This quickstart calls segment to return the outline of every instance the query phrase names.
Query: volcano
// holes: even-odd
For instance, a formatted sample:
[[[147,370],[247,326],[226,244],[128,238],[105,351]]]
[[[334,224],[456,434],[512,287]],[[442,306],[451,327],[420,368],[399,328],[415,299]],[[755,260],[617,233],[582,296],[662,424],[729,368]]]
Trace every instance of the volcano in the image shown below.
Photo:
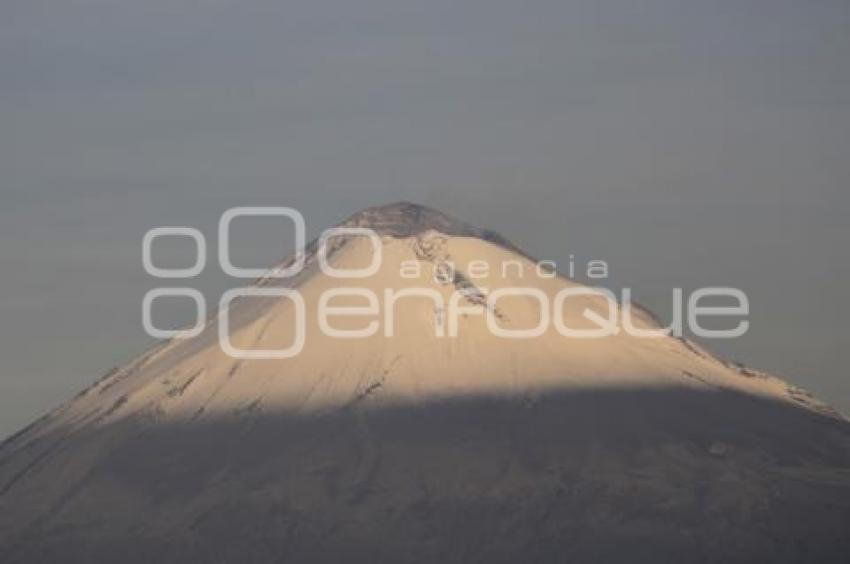
[[[499,288],[534,287],[548,296],[582,285],[561,276],[539,277],[535,260],[495,232],[475,228],[426,207],[403,203],[362,210],[341,225],[371,228],[379,235],[382,259],[377,272],[354,281],[331,277],[319,267],[315,242],[307,247],[303,272],[290,279],[261,278],[255,287],[297,289],[306,307],[304,350],[288,359],[238,359],[222,350],[214,317],[197,337],[165,341],[107,376],[4,442],[0,448],[0,561],[8,563],[411,562],[629,562],[850,562],[850,423],[807,392],[773,376],[717,358],[687,338],[641,338],[624,332],[595,339],[568,339],[551,329],[534,338],[507,339],[492,333],[478,311],[489,307],[486,296]],[[327,290],[352,285],[382,296],[387,289],[426,288],[445,298],[462,291],[464,309],[455,338],[437,334],[445,312],[426,296],[403,296],[394,305],[394,333],[349,339],[326,336],[313,313]],[[291,299],[268,295],[236,299],[230,306],[227,340],[240,349],[278,349],[294,341],[296,309]],[[328,261],[338,269],[365,268],[374,254],[373,244],[365,237],[341,236],[334,239]],[[521,296],[502,300],[494,314],[504,327],[533,328],[540,314],[537,302]],[[574,327],[587,323],[581,312],[604,308],[597,296],[572,300],[560,314]],[[641,329],[660,328],[653,314],[625,304]],[[449,279],[432,276],[435,266],[450,261],[456,269]],[[336,327],[361,328],[363,318],[335,319]],[[471,276],[474,262],[490,265],[487,276]],[[422,267],[415,276],[401,274],[411,263]],[[503,263],[520,264],[505,274]]]

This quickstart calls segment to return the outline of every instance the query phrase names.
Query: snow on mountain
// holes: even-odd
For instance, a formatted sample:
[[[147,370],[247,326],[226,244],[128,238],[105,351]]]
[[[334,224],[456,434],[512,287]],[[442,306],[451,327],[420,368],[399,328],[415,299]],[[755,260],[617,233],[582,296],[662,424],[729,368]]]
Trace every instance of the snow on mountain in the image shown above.
[[[840,562],[850,551],[850,425],[811,395],[772,376],[719,360],[689,340],[674,337],[640,338],[624,333],[597,339],[570,339],[550,327],[538,338],[506,339],[492,334],[482,313],[487,295],[501,288],[534,287],[553,300],[561,289],[581,286],[565,277],[539,277],[535,260],[495,233],[466,225],[430,208],[404,203],[360,211],[342,225],[375,229],[381,239],[381,268],[368,278],[345,280],[328,276],[319,268],[315,242],[308,247],[304,272],[292,279],[262,278],[257,288],[296,287],[306,306],[304,349],[290,359],[233,359],[220,348],[214,317],[199,337],[165,342],[96,382],[64,405],[6,441],[0,449],[0,556],[7,561],[113,561],[337,561],[345,557],[374,561],[558,560],[557,554],[604,561],[745,561],[750,558],[800,562],[807,555]],[[448,311],[428,296],[406,296],[378,303],[380,329],[369,338],[345,339],[325,335],[314,312],[326,291],[344,286],[364,287],[382,298],[387,290],[428,289],[449,302],[455,290],[463,291],[456,338],[438,335]],[[230,311],[230,342],[243,349],[278,349],[294,341],[294,303],[281,297],[237,298]],[[533,328],[540,316],[538,304],[527,296],[501,299],[494,314],[507,329]],[[372,245],[364,237],[339,237],[331,244],[330,261],[335,268],[363,268],[372,260]],[[562,314],[569,327],[588,327],[584,309],[604,313],[604,300],[587,296],[569,301]],[[368,321],[364,316],[333,319],[337,329],[362,329]],[[634,323],[645,330],[659,327],[651,314],[635,306]],[[436,280],[433,269],[449,260],[456,274]],[[387,307],[393,310],[394,337],[384,335]],[[334,305],[363,306],[365,300],[341,296]],[[416,277],[403,274],[405,264],[422,268]]]

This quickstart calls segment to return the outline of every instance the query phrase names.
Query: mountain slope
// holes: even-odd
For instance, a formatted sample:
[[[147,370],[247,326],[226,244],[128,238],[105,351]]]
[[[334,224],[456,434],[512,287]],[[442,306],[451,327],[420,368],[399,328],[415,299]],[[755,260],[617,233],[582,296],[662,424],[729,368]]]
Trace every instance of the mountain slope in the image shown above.
[[[404,203],[361,211],[343,225],[373,227],[381,237],[382,265],[375,275],[353,281],[329,277],[318,268],[315,243],[309,247],[305,271],[292,280],[261,279],[258,288],[296,287],[306,303],[306,340],[302,353],[286,360],[236,360],[220,350],[214,319],[198,338],[166,342],[105,378],[0,446],[0,556],[7,562],[79,561],[270,562],[283,561],[563,561],[846,561],[850,548],[850,426],[826,406],[778,378],[722,362],[686,340],[671,337],[637,338],[624,333],[599,339],[570,339],[551,329],[532,339],[503,339],[488,331],[481,304],[488,291],[530,285],[550,297],[579,284],[561,277],[539,277],[534,260],[493,232],[480,230],[423,207]],[[436,330],[449,313],[426,297],[402,297],[393,305],[395,335],[343,340],[323,335],[314,312],[325,291],[353,285],[383,296],[386,289],[428,288],[448,301],[455,290],[464,292],[457,337],[439,337]],[[275,297],[237,299],[230,313],[232,343],[244,349],[277,349],[293,341],[294,311],[291,301]],[[503,326],[515,329],[533,327],[540,313],[534,300],[517,297],[500,300],[494,314]],[[364,238],[338,238],[330,258],[336,268],[363,268],[371,259],[371,245]],[[586,327],[583,310],[604,311],[604,300],[588,296],[570,301],[562,314],[569,327]],[[652,315],[634,307],[635,324],[647,330],[658,326]],[[458,273],[436,281],[432,269],[450,259]],[[363,328],[364,318],[334,319],[335,328]],[[487,277],[472,277],[476,260],[489,265]],[[417,276],[402,275],[405,264],[423,267]],[[334,305],[363,305],[362,300],[341,299]]]

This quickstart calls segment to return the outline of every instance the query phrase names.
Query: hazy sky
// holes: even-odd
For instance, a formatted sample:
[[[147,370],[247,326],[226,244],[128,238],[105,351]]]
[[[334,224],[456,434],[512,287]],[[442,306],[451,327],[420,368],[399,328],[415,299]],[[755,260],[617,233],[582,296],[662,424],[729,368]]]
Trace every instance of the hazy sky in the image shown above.
[[[708,348],[790,379],[850,413],[850,376],[847,369],[848,216],[850,200],[850,1],[680,1],[374,1],[366,2],[5,0],[0,13],[0,436],[15,430],[150,344],[139,319],[142,295],[156,284],[141,269],[141,235],[155,225],[194,224],[213,241],[217,217],[231,205],[289,205],[303,210],[311,234],[368,205],[408,199],[435,206],[478,225],[493,227],[535,255],[564,263],[570,254],[609,261],[613,286],[630,285],[647,305],[664,314],[672,286],[732,285],[744,289],[752,300],[751,331],[736,342],[708,342]],[[240,257],[262,267],[285,253],[284,231],[269,228],[268,236],[243,236]],[[216,296],[227,282],[212,262],[197,285]]]

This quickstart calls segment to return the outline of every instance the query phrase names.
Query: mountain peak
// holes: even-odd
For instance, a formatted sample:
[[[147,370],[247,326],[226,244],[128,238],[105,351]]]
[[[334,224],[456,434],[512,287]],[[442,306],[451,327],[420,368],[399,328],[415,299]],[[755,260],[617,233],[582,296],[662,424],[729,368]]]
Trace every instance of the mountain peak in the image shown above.
[[[394,203],[367,208],[349,217],[343,224],[344,226],[366,227],[374,230],[383,235],[398,237],[409,237],[431,229],[454,235],[475,232],[475,228],[440,211],[426,206],[406,201],[400,201]]]
[[[378,272],[354,282],[329,276],[319,264],[303,269],[301,278],[276,281],[280,286],[232,300],[193,337],[170,339],[110,373],[60,407],[0,445],[0,560],[7,562],[115,562],[207,563],[217,555],[221,561],[337,562],[346,554],[355,560],[388,562],[549,561],[568,553],[575,561],[687,561],[690,553],[711,562],[787,561],[850,562],[850,424],[824,411],[805,393],[774,377],[720,361],[681,337],[640,338],[630,331],[589,339],[565,336],[557,326],[594,330],[611,312],[597,296],[577,294],[558,305],[558,296],[581,286],[562,277],[542,278],[523,260],[519,271],[500,268],[512,256],[487,241],[510,245],[494,233],[478,229],[425,206],[402,202],[360,211],[342,225],[369,227],[384,234]],[[371,245],[341,242],[333,249],[336,267],[363,267],[374,255]],[[527,334],[545,315],[544,332],[527,339],[496,333],[492,325]],[[498,301],[494,292],[524,287],[536,293]],[[458,266],[452,278],[434,275],[443,256]],[[418,277],[404,276],[401,264],[428,263]],[[657,329],[647,316],[635,315],[636,329]],[[473,260],[488,266],[483,276],[471,276]],[[288,342],[298,353],[271,359]],[[445,240],[428,241],[430,232],[446,234]],[[591,548],[601,538],[606,549]]]
[[[407,201],[399,201],[393,203],[367,208],[356,213],[341,224],[346,227],[365,227],[373,230],[380,235],[398,238],[412,237],[430,230],[437,231],[450,236],[480,238],[525,255],[519,248],[496,232],[486,229],[479,228],[462,221],[431,207]]]

